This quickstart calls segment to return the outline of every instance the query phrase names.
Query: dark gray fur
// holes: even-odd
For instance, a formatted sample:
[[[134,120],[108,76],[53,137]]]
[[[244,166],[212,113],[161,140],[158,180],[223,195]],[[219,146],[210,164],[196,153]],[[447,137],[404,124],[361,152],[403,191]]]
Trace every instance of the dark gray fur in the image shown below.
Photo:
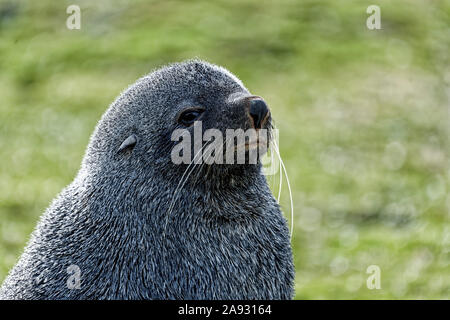
[[[128,89],[112,104],[99,122],[92,136],[80,169],[74,181],[63,190],[44,213],[19,261],[11,271],[0,289],[0,298],[7,299],[292,299],[294,271],[287,224],[266,182],[265,176],[260,174],[261,165],[212,165],[198,166],[178,195],[173,211],[168,215],[168,207],[186,166],[171,163],[170,152],[174,144],[170,139],[172,131],[180,126],[175,121],[178,112],[187,106],[202,105],[207,111],[202,115],[203,126],[223,129],[249,126],[241,101],[250,94],[240,81],[225,69],[197,60],[193,60],[164,67],[142,78]],[[81,289],[69,289],[67,268],[74,264],[81,269]],[[133,134],[138,142],[118,151],[123,142]]]

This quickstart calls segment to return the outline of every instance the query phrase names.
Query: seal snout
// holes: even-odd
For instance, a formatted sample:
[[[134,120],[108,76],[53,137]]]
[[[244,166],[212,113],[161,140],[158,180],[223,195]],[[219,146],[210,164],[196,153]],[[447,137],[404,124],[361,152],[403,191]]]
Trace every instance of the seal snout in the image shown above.
[[[265,125],[268,120],[270,113],[269,109],[267,105],[263,99],[259,97],[251,97],[249,102],[249,112],[248,112],[252,125],[254,129],[261,129]]]

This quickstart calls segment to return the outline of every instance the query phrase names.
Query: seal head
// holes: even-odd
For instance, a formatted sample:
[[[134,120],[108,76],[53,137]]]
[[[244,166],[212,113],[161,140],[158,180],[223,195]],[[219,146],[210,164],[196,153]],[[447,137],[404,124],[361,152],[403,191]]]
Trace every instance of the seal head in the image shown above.
[[[172,161],[171,152],[176,145],[172,138],[174,130],[183,129],[193,136],[196,122],[202,121],[202,132],[214,128],[224,133],[228,129],[270,129],[271,118],[269,109],[261,98],[251,95],[238,78],[223,68],[202,61],[194,60],[163,67],[142,78],[120,95],[101,118],[91,138],[79,171],[74,181],[60,193],[43,215],[18,263],[11,271],[0,290],[0,297],[7,299],[288,299],[292,297],[294,270],[287,224],[261,172],[261,164],[196,164],[188,175],[189,164],[177,164]]]

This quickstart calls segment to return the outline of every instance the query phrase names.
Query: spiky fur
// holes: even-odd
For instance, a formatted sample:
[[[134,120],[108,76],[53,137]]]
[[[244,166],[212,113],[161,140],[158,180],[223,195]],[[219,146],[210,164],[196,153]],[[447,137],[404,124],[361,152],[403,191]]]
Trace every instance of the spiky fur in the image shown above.
[[[177,195],[173,194],[187,165],[174,165],[170,159],[171,133],[178,126],[174,119],[184,106],[201,104],[207,108],[203,120],[206,127],[235,128],[247,125],[245,118],[240,116],[239,97],[248,96],[249,92],[237,78],[225,69],[205,62],[195,60],[170,65],[145,76],[119,96],[100,120],[92,136],[80,169],[74,181],[60,193],[43,215],[16,266],[12,269],[0,290],[0,298],[5,299],[290,299],[293,294],[293,281],[294,273],[288,227],[261,171],[261,165],[222,165],[198,166]],[[80,289],[68,289],[67,281],[70,276],[66,269],[71,265],[77,265],[82,273]],[[117,153],[119,146],[132,133],[139,139],[133,150]],[[173,211],[168,214],[168,205],[176,197]]]

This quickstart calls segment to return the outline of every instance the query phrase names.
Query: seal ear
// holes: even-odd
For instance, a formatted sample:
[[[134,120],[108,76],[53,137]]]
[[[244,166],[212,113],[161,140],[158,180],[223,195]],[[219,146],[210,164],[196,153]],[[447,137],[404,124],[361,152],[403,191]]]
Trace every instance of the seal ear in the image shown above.
[[[124,150],[129,148],[133,148],[136,144],[137,143],[137,139],[136,135],[132,134],[133,135],[128,136],[122,143],[117,151],[117,153],[118,153]]]

